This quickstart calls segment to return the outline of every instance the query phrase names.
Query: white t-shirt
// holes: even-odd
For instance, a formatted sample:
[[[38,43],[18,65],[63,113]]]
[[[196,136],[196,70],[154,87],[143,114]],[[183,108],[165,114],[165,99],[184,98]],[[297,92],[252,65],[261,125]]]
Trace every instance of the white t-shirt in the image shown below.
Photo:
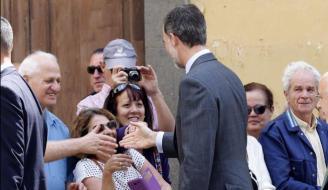
[[[253,136],[247,135],[247,146],[248,164],[249,168],[255,175],[257,179],[258,183],[258,189],[261,190],[274,190],[276,189],[272,184],[270,176],[264,160],[263,152],[261,144]]]
[[[144,156],[142,155],[137,151],[133,149],[129,149],[125,153],[131,156],[133,161],[136,168],[132,167],[132,166],[127,169],[128,170],[123,170],[114,172],[112,176],[116,190],[124,190],[129,189],[127,182],[134,179],[142,177],[140,173],[140,172],[145,160]],[[102,168],[102,170],[101,170],[97,164],[92,160],[87,158],[84,158],[79,161],[76,166],[73,172],[75,178],[77,182],[81,182],[86,178],[91,177],[95,177],[101,179],[103,178],[102,172],[104,168],[104,163],[98,162],[99,164]]]

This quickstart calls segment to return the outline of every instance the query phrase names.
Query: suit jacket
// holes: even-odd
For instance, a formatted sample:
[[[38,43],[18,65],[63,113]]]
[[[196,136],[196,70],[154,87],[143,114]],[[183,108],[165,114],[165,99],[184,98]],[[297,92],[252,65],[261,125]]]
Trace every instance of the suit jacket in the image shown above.
[[[38,101],[30,88],[23,78],[17,73],[14,67],[8,67],[1,72],[1,155],[1,180],[0,189],[7,190],[11,189],[30,190],[41,190],[46,189],[45,177],[43,169],[44,165],[43,159],[46,143],[46,139],[47,131],[44,127],[44,121],[42,115],[42,111]]]
[[[215,190],[222,189],[252,189],[250,177],[246,159],[246,146],[247,138],[246,134],[247,120],[247,107],[245,94],[243,86],[238,77],[229,69],[217,61],[212,52],[199,57],[192,66],[188,74],[182,79],[179,89],[179,99],[176,120],[176,128],[175,133],[164,133],[162,144],[164,153],[172,157],[178,156],[180,164],[180,173],[179,190],[187,190],[211,189]]]

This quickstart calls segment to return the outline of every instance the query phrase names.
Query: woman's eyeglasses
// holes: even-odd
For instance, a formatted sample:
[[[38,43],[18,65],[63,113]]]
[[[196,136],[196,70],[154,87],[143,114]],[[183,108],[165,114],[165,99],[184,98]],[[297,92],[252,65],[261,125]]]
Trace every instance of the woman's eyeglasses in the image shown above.
[[[87,68],[87,72],[92,75],[93,73],[94,75],[96,69],[98,72],[99,73],[103,73],[103,70],[101,66],[88,66]]]
[[[119,127],[119,125],[117,121],[116,120],[112,120],[104,124],[99,124],[100,128],[98,131],[98,133],[100,133],[104,131],[106,127],[110,129],[115,129]],[[87,127],[82,130],[81,131],[81,136],[83,136],[87,135],[89,131],[88,127]],[[92,127],[94,128],[99,125],[95,125],[95,126]]]
[[[125,90],[128,86],[132,88],[133,89],[137,90],[141,90],[141,89],[138,85],[130,83],[123,83],[121,84],[120,84],[113,89],[113,96],[114,96],[120,93]]]
[[[110,121],[105,124],[101,124],[99,125],[100,127],[99,132],[98,130],[99,133],[105,130],[106,127],[110,129],[115,129],[119,127],[118,123],[114,120],[112,120]],[[94,129],[96,126],[98,125],[94,126]]]
[[[260,115],[264,113],[267,107],[266,105],[255,105],[254,107],[248,106],[247,105],[248,115],[250,115],[252,111],[253,109],[254,111],[257,115]]]

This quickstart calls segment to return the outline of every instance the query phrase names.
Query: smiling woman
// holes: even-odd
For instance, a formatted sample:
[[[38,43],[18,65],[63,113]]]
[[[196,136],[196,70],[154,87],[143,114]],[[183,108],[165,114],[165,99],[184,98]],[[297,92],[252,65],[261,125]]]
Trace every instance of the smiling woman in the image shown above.
[[[106,99],[104,104],[104,108],[108,110],[115,115],[122,128],[129,125],[131,121],[143,123],[143,124],[148,126],[151,129],[153,129],[153,113],[150,101],[149,100],[144,89],[137,84],[127,83],[122,83],[115,87],[110,93]],[[158,153],[157,148],[142,149],[142,153],[148,161],[152,164],[168,183],[170,183],[169,174],[169,167],[168,160],[165,155]]]

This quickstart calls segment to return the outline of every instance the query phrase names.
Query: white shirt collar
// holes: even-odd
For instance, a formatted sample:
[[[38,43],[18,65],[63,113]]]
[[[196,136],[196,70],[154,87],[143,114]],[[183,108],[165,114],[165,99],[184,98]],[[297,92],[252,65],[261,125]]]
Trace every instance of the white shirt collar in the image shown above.
[[[186,67],[185,65],[186,74],[190,71],[191,67],[195,61],[196,59],[205,54],[210,53],[210,50],[206,49],[204,49],[196,53],[190,58],[189,59],[187,62]]]
[[[1,64],[1,72],[6,68],[12,66],[14,66],[9,60],[5,59],[3,64]]]

